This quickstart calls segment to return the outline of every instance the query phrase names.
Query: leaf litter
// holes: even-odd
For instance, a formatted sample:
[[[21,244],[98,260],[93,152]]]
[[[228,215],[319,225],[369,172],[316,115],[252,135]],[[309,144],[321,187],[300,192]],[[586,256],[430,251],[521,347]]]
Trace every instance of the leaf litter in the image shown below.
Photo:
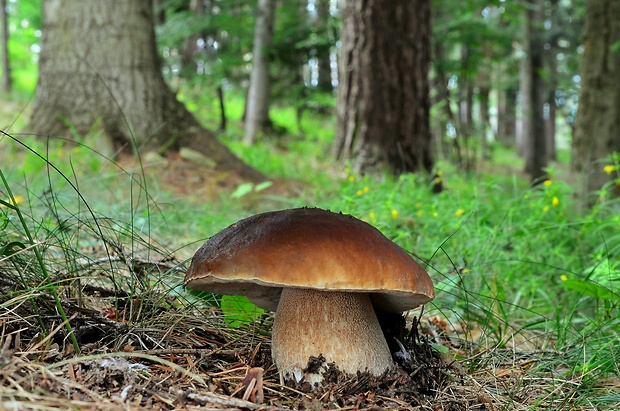
[[[527,409],[541,397],[570,404],[567,399],[577,394],[571,381],[556,380],[552,387],[541,381],[532,384],[528,371],[543,354],[531,353],[527,362],[513,350],[512,358],[501,357],[501,350],[480,350],[467,360],[455,360],[465,347],[439,329],[436,321],[408,321],[407,329],[398,331],[404,336],[396,359],[399,366],[381,376],[359,373],[353,376],[343,374],[333,367],[328,367],[323,386],[313,392],[307,384],[282,385],[271,359],[269,334],[273,318],[272,313],[264,313],[254,324],[241,324],[236,328],[229,328],[219,307],[190,303],[183,299],[150,295],[108,297],[118,311],[113,316],[110,307],[106,309],[81,306],[72,298],[63,299],[68,319],[80,343],[81,353],[74,353],[60,318],[46,295],[34,293],[27,298],[35,302],[40,312],[34,314],[32,304],[16,303],[3,296],[0,304],[0,410],[39,410],[62,409],[113,410],[321,410],[329,409],[410,410],[438,410],[451,411],[474,410]],[[81,301],[91,301],[86,296],[114,295],[114,291],[85,285]],[[38,314],[51,331],[46,336],[37,330],[35,318]],[[139,318],[117,313],[139,310],[152,314]],[[447,350],[437,351],[434,344],[442,344]],[[148,306],[158,300],[160,306]]]

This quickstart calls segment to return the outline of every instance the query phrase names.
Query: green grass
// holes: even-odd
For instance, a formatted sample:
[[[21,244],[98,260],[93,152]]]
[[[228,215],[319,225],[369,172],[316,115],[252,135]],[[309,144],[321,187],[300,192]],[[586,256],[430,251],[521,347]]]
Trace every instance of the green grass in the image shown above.
[[[620,403],[620,395],[606,385],[607,378],[620,376],[620,203],[610,199],[584,214],[578,213],[572,185],[557,178],[533,189],[507,166],[515,161],[514,154],[504,150],[496,153],[496,163],[488,164],[477,174],[466,175],[449,163],[438,164],[446,190],[432,195],[425,175],[384,176],[353,175],[345,164],[335,164],[329,155],[335,120],[307,113],[301,132],[297,128],[294,109],[274,107],[272,114],[275,123],[286,131],[281,135],[268,135],[251,149],[240,142],[242,98],[231,93],[227,106],[230,122],[228,132],[220,137],[241,157],[275,180],[290,179],[300,183],[300,188],[284,194],[229,186],[207,201],[179,197],[165,190],[150,174],[148,164],[125,169],[85,146],[68,147],[56,141],[22,140],[29,150],[7,137],[1,137],[0,171],[5,180],[0,188],[0,270],[21,274],[10,296],[3,296],[0,302],[5,309],[21,298],[33,302],[42,295],[59,296],[77,282],[91,282],[124,290],[133,295],[153,294],[153,304],[130,307],[135,322],[154,317],[159,307],[167,305],[166,295],[177,293],[187,260],[204,239],[244,216],[270,209],[308,205],[349,213],[366,220],[411,253],[426,266],[437,287],[437,299],[426,307],[426,316],[446,319],[459,336],[456,356],[465,359],[487,350],[556,354],[535,362],[529,378],[552,379],[571,388],[569,392],[549,390],[537,397],[566,405],[603,408]],[[216,123],[217,113],[206,97],[193,107],[209,126]],[[157,262],[175,255],[177,263],[164,269],[150,263],[146,273],[136,271],[135,261]],[[491,367],[471,359],[462,363],[473,371]],[[96,273],[84,274],[84,266],[96,265]],[[185,97],[195,95],[185,90]]]

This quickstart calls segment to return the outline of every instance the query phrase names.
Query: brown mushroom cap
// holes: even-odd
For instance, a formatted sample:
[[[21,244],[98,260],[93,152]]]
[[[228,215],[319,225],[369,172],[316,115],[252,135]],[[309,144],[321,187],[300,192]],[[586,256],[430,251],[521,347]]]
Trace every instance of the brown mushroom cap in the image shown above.
[[[277,308],[282,288],[305,288],[318,290],[369,293],[374,306],[384,311],[401,312],[431,301],[434,297],[434,287],[426,271],[405,251],[387,238],[373,226],[351,216],[314,208],[300,208],[265,213],[252,216],[233,224],[211,238],[196,252],[185,278],[185,286],[191,289],[209,291],[217,294],[244,295],[261,308],[273,310]]]

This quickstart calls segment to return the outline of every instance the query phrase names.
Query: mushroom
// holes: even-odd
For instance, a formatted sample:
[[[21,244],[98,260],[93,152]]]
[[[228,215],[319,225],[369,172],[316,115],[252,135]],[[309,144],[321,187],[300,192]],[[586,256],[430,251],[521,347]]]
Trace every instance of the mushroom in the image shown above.
[[[226,295],[244,295],[258,307],[276,311],[272,334],[272,355],[281,377],[286,380],[306,381],[313,385],[321,382],[327,364],[332,364],[341,371],[352,375],[362,370],[378,376],[393,367],[393,360],[375,311],[386,313],[401,313],[434,299],[434,286],[428,274],[409,254],[371,225],[352,216],[315,208],[298,208],[254,215],[231,225],[209,239],[195,254],[185,278],[185,286],[191,289]]]

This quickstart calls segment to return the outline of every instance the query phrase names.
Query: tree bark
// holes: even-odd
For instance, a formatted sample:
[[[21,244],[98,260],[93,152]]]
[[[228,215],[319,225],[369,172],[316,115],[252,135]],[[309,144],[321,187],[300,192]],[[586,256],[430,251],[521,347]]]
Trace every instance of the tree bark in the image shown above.
[[[177,149],[184,146],[197,150],[211,159],[222,168],[233,170],[250,179],[257,180],[263,178],[259,172],[243,163],[236,157],[196,120],[178,100],[163,79],[156,50],[153,20],[153,9],[151,1],[136,0],[47,0],[43,2],[43,31],[42,46],[39,62],[39,77],[31,119],[27,129],[32,133],[44,136],[62,136],[71,138],[72,130],[81,135],[86,135],[99,120],[105,138],[113,142],[117,149],[131,151]]]
[[[620,69],[620,2],[603,0],[590,0],[587,5],[581,74],[582,92],[580,97],[573,146],[572,170],[577,178],[579,189],[578,193],[585,204],[592,204],[596,198],[595,191],[600,189],[615,176],[606,174],[603,169],[604,165],[603,159],[614,152],[620,152]],[[620,186],[611,186],[611,194],[618,196],[620,192]]]
[[[335,152],[338,159],[351,159],[355,169],[365,171],[387,166],[391,172],[396,174],[421,170],[431,171],[433,164],[430,141],[428,68],[430,56],[430,0],[370,0],[366,1],[348,0],[343,10],[343,27],[339,66],[339,80],[337,110],[338,119]]]
[[[254,39],[252,58],[252,69],[249,89],[246,102],[246,110],[244,140],[245,144],[252,144],[255,142],[258,132],[264,129],[269,123],[269,95],[270,91],[269,72],[269,61],[268,50],[272,43],[275,15],[275,0],[258,0],[257,15],[255,24]]]
[[[556,31],[547,36],[548,49],[544,55],[545,64],[547,73],[544,100],[544,113],[546,144],[548,162],[557,161],[557,145],[556,141],[557,119],[557,111],[556,92],[558,88],[559,78],[557,59],[559,51],[558,40],[559,36],[557,32],[561,26],[562,22],[558,18],[558,0],[551,0],[546,7],[546,15],[548,15],[552,26]]]
[[[508,87],[499,91],[498,102],[498,141],[505,147],[516,147],[516,121],[517,93],[516,88],[512,87]]]
[[[12,89],[12,82],[10,66],[8,43],[9,39],[8,21],[7,4],[7,0],[0,0],[0,20],[2,43],[2,90],[6,93],[10,93]]]
[[[488,148],[489,136],[493,136],[493,129],[490,118],[490,104],[491,82],[491,62],[493,58],[491,47],[488,45],[482,45],[484,59],[479,65],[478,71],[475,80],[478,91],[477,95],[479,111],[479,127],[475,127],[480,136],[480,160],[483,162],[492,158]]]
[[[523,109],[524,124],[523,133],[523,151],[525,162],[525,171],[534,183],[542,183],[542,177],[546,174],[544,169],[547,165],[547,156],[543,107],[543,100],[542,91],[544,86],[541,74],[543,67],[543,49],[542,36],[540,29],[542,22],[542,6],[539,0],[531,2],[525,14],[524,25],[524,43],[526,55],[524,63],[524,68]]]
[[[330,93],[333,91],[331,61],[332,46],[330,32],[330,0],[319,0],[316,2],[317,16],[317,35],[320,39],[319,44],[316,48],[316,52],[318,63],[318,82],[317,86],[319,90]]]
[[[555,86],[557,86],[557,74],[555,75],[550,73],[549,82],[549,89],[547,92],[545,97],[544,110],[545,134],[547,158],[549,162],[553,161],[557,161],[556,127],[557,117],[557,106],[555,98]],[[553,88],[550,84],[554,84]]]
[[[472,82],[468,73],[470,70],[470,63],[471,51],[469,45],[463,45],[460,50],[461,56],[461,65],[458,79],[459,101],[458,107],[459,109],[459,119],[460,125],[459,127],[465,139],[468,139],[472,135],[474,122],[473,117],[473,87]]]

